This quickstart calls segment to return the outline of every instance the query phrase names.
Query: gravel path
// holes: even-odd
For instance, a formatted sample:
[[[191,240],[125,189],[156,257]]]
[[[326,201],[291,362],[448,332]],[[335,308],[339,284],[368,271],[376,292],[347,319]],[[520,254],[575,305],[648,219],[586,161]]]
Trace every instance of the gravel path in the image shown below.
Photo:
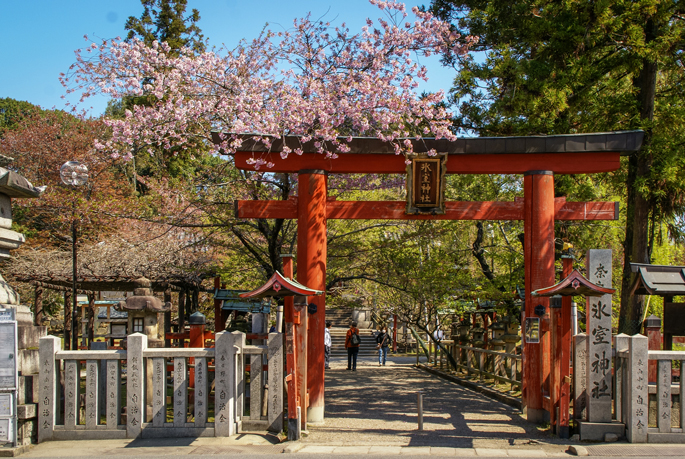
[[[331,361],[331,370],[326,371],[326,407],[324,424],[319,426],[310,425],[308,435],[302,439],[304,443],[338,445],[415,446],[441,446],[467,448],[507,448],[530,445],[539,442],[559,445],[560,441],[527,421],[513,408],[414,368],[415,357],[390,357],[386,366],[379,367],[376,359],[359,360],[356,372],[346,370],[346,360]],[[424,393],[424,432],[417,431],[417,392],[420,388]]]

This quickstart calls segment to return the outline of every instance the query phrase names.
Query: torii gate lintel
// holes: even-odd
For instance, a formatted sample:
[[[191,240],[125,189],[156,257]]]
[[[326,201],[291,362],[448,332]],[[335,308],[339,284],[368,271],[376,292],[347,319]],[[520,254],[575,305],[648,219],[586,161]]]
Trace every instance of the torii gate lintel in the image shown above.
[[[404,215],[405,202],[340,202],[327,197],[327,174],[332,173],[405,173],[404,157],[393,154],[387,144],[382,144],[376,139],[354,139],[350,153],[341,153],[337,159],[326,158],[293,136],[274,141],[267,152],[264,145],[254,142],[234,154],[235,165],[240,169],[255,170],[250,160],[257,156],[275,164],[268,172],[298,173],[298,196],[284,201],[236,201],[236,216],[240,218],[298,218],[298,282],[318,290],[325,290],[326,262],[326,222],[328,218],[349,219],[363,219],[524,220],[524,242],[526,303],[524,316],[532,317],[534,307],[530,292],[554,284],[554,220],[614,220],[618,218],[618,205],[613,202],[570,202],[554,197],[554,174],[571,174],[609,172],[620,168],[620,155],[638,151],[644,135],[642,131],[611,133],[479,139],[460,139],[454,142],[431,139],[413,140],[416,153],[428,149],[449,153],[447,173],[474,174],[524,174],[524,198],[509,202],[447,202],[445,215]],[[524,343],[522,399],[529,421],[545,420],[545,392],[549,393],[550,360],[551,350],[549,334],[544,334],[539,344]],[[324,394],[323,343],[325,316],[325,299],[323,295],[312,298],[321,314],[314,314],[309,326],[307,378],[309,393],[308,421],[323,421]],[[305,150],[303,154],[282,159],[277,152],[284,144]],[[549,308],[549,298],[538,298],[535,302]],[[214,142],[220,143],[218,133]]]

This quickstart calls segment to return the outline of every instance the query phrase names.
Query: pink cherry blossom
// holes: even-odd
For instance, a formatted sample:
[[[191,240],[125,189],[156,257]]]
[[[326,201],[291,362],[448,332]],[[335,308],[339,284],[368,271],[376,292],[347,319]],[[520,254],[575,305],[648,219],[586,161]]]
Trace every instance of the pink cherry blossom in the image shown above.
[[[123,42],[119,39],[89,44],[86,54],[77,50],[77,61],[67,74],[60,77],[67,92],[81,92],[81,102],[97,92],[115,98],[148,95],[148,105],[135,106],[121,119],[106,120],[112,131],[112,139],[95,145],[96,149],[113,151],[129,157],[133,151],[155,147],[186,147],[199,141],[211,142],[211,131],[227,132],[215,149],[222,154],[232,154],[246,140],[245,133],[257,133],[251,138],[270,150],[273,140],[288,135],[300,136],[303,143],[313,140],[317,152],[332,159],[349,150],[348,144],[354,136],[373,136],[392,144],[396,154],[412,153],[412,143],[404,138],[426,136],[453,139],[449,112],[439,105],[445,95],[441,92],[420,97],[415,91],[419,81],[428,79],[426,70],[414,58],[445,52],[465,54],[477,38],[458,36],[447,24],[416,8],[411,9],[416,20],[410,21],[404,4],[393,1],[369,0],[383,10],[386,17],[375,22],[369,19],[359,33],[351,34],[344,24],[340,28],[307,17],[293,21],[293,29],[280,34],[267,30],[250,42],[242,42],[234,50],[222,49],[197,55],[186,49],[175,55],[166,43],[155,42],[149,47],[140,41]],[[257,168],[271,164],[256,154],[251,163]],[[291,153],[302,154],[302,148],[285,148],[279,153],[285,158]]]

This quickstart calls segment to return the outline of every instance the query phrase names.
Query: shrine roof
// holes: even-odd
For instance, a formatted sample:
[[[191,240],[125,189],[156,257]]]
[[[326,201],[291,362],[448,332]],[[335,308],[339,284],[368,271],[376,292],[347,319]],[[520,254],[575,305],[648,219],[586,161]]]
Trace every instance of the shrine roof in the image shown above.
[[[221,307],[223,310],[247,312],[251,312],[270,313],[270,303],[259,300],[255,298],[241,298],[240,294],[245,292],[240,290],[222,289],[215,289],[214,299],[222,301]]]
[[[423,153],[433,149],[440,153],[457,154],[486,154],[559,153],[616,152],[626,155],[639,150],[642,144],[644,132],[639,130],[609,132],[529,136],[459,138],[453,141],[445,139],[425,138],[418,140],[410,138],[415,153]],[[298,136],[285,136],[281,139],[273,139],[271,146],[267,146],[251,138],[260,134],[242,134],[238,136],[246,139],[238,151],[259,152],[281,152],[284,144],[292,149],[301,148],[305,152],[316,152],[315,140],[303,144]],[[392,144],[373,137],[353,137],[350,143],[345,142],[350,148],[349,154],[396,154]],[[213,141],[218,144],[222,141],[219,132],[212,132]],[[328,150],[335,151],[332,145]]]
[[[4,194],[11,197],[20,198],[33,198],[38,197],[45,191],[46,187],[34,187],[24,176],[0,166],[0,194]],[[4,159],[8,157],[3,157]]]
[[[239,296],[243,298],[284,297],[289,296],[309,296],[320,295],[325,292],[311,289],[293,280],[284,277],[280,272],[276,271],[268,281],[260,287],[250,292],[241,293]]]
[[[636,278],[630,290],[632,294],[645,295],[674,296],[681,295],[685,295],[685,266],[654,265],[648,264],[630,263],[631,271],[637,274]]]
[[[607,294],[613,294],[615,289],[597,285],[591,282],[583,276],[576,269],[571,274],[553,286],[547,287],[533,291],[531,295],[535,297],[547,297],[556,295],[567,296],[574,296],[578,295],[589,296],[601,296]]]

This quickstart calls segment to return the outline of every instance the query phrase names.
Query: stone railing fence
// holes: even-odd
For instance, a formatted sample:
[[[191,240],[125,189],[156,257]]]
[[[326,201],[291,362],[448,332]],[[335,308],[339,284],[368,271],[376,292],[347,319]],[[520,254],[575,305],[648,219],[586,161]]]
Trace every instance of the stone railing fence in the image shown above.
[[[489,379],[499,383],[510,384],[513,391],[515,386],[521,387],[521,356],[500,351],[485,349],[455,344],[452,340],[444,340],[440,343],[451,354],[457,365],[457,370],[468,377],[476,376],[482,381]],[[438,355],[436,365],[440,368],[451,368],[441,348]]]
[[[682,397],[685,392],[685,382],[682,377],[677,385],[672,383],[672,364],[678,361],[682,369],[685,364],[685,351],[648,351],[648,338],[641,335],[628,336],[618,334],[615,338],[616,355],[615,366],[616,385],[615,406],[616,418],[626,425],[626,439],[632,443],[656,442],[661,443],[685,443],[685,409],[683,409]],[[656,385],[649,385],[648,380],[648,361],[657,361],[658,371]]]
[[[137,333],[127,336],[127,350],[66,351],[60,350],[60,339],[51,335],[40,339],[40,365],[39,442],[54,440],[183,437],[211,436],[222,437],[238,434],[247,422],[252,429],[280,432],[283,426],[283,334],[269,333],[266,345],[246,345],[245,334],[238,332],[221,332],[216,334],[215,348],[147,348],[147,336]],[[249,407],[243,405],[247,394],[250,399]],[[249,364],[249,384],[245,375]],[[262,416],[265,407],[267,416]]]

